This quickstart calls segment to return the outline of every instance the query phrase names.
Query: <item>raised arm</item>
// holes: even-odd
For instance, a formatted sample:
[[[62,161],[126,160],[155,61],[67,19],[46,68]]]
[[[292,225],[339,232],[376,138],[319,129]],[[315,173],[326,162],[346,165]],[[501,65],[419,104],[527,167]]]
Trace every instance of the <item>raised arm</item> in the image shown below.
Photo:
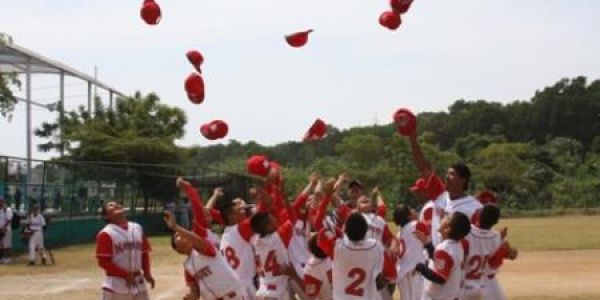
[[[197,190],[193,188],[191,184],[187,181],[180,177],[176,180],[176,186],[184,191],[189,200],[190,203],[195,224],[206,229],[208,226],[204,213],[202,200],[198,194]]]
[[[209,256],[216,256],[216,251],[212,245],[208,242],[199,236],[192,232],[187,230],[176,224],[175,218],[171,212],[165,210],[164,220],[168,228],[182,236],[184,238],[192,243],[192,247],[199,252]]]
[[[421,147],[418,141],[416,130],[414,133],[409,136],[409,141],[411,145],[411,151],[413,156],[413,160],[417,168],[423,177],[428,177],[433,171],[432,167],[428,160],[425,157]]]
[[[207,202],[204,207],[208,209],[210,209],[214,208],[215,205],[217,200],[224,196],[223,189],[220,187],[218,187],[213,190],[213,193],[210,198]]]

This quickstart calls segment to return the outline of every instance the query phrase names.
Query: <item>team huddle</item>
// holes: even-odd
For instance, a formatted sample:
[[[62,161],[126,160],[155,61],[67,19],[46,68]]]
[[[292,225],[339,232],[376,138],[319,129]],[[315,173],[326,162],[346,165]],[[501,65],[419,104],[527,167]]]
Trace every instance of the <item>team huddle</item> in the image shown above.
[[[505,259],[516,259],[517,251],[506,242],[507,229],[497,231],[492,228],[498,223],[500,212],[492,192],[483,192],[474,197],[466,194],[471,174],[468,166],[459,163],[449,167],[443,181],[425,158],[414,133],[409,136],[414,161],[421,175],[410,189],[421,207],[420,213],[405,205],[397,205],[392,213],[396,234],[388,227],[386,203],[377,187],[368,196],[361,182],[343,174],[336,178],[324,179],[312,173],[305,188],[291,201],[287,201],[283,187],[284,179],[279,165],[263,156],[253,156],[247,161],[248,173],[265,179],[261,185],[250,190],[251,205],[239,198],[225,199],[220,189],[215,189],[212,197],[205,203],[191,184],[181,177],[175,183],[190,199],[194,221],[191,230],[178,225],[172,213],[165,212],[165,223],[172,232],[171,244],[175,252],[183,255],[184,279],[190,289],[184,300],[207,299],[260,299],[269,300],[292,299],[391,299],[396,290],[403,300],[422,299],[506,299],[495,276]],[[103,299],[149,299],[145,285],[154,286],[149,253],[151,249],[140,225],[127,221],[122,207],[117,202],[109,202],[103,206],[103,214],[108,224],[97,236],[96,257],[106,276],[102,287]],[[214,224],[222,225],[223,230],[220,236],[212,230]]]

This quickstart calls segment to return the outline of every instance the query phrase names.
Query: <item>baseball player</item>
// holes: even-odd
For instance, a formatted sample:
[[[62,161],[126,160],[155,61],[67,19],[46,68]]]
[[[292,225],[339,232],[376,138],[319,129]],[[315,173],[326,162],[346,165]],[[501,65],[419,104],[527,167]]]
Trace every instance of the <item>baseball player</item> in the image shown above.
[[[423,250],[423,243],[415,236],[415,232],[421,232],[424,236],[429,236],[429,228],[425,223],[418,221],[415,211],[407,206],[399,205],[394,212],[394,222],[399,229],[397,234],[397,238],[400,242],[400,252],[398,256],[398,262],[396,266],[398,278],[396,283],[402,300],[416,300],[421,299],[423,286],[423,277],[414,272],[417,264],[427,260]]]
[[[262,211],[255,214],[251,219],[252,230],[258,234],[258,238],[253,241],[253,245],[256,253],[256,260],[259,273],[259,288],[257,292],[257,299],[262,299],[267,300],[272,299],[285,300],[289,298],[288,287],[288,280],[292,279],[302,283],[302,279],[300,279],[290,261],[288,251],[293,232],[292,220],[289,220],[277,227],[275,225],[279,223],[271,213]]]
[[[237,198],[230,201],[225,201],[220,207],[221,213],[225,226],[220,245],[220,251],[229,265],[237,274],[242,286],[246,289],[249,299],[255,299],[256,290],[253,280],[256,274],[255,254],[251,243],[254,233],[250,224],[250,219],[246,215],[246,203],[241,198]]]
[[[310,238],[308,243],[311,255],[303,270],[304,284],[306,294],[310,299],[323,300],[333,300],[332,287],[332,260],[317,246],[317,235],[315,234]]]
[[[236,273],[219,253],[212,243],[194,233],[187,230],[177,225],[173,214],[169,212],[165,212],[165,221],[167,225],[174,233],[172,236],[172,247],[179,253],[188,256],[184,263],[184,267],[187,273],[191,274],[195,282],[192,289],[195,293],[185,297],[184,300],[195,300],[199,299],[210,300],[222,300],[226,299],[237,300],[242,300],[249,299]]]
[[[13,213],[10,207],[6,203],[5,199],[0,195],[0,264],[5,264],[10,263],[9,257],[12,246],[12,229],[11,225],[12,223]]]
[[[481,213],[480,220],[478,225],[472,225],[471,231],[465,239],[468,243],[468,254],[465,260],[465,275],[462,295],[460,299],[467,300],[475,300],[482,298],[486,278],[486,269],[496,270],[501,264],[503,259],[508,253],[510,246],[506,243],[498,232],[491,230],[492,226],[496,224],[500,216],[500,211],[497,207],[490,205],[485,205]]]
[[[428,250],[433,261],[427,266],[423,263],[418,263],[415,269],[426,278],[424,286],[425,293],[422,299],[433,300],[447,300],[458,299],[461,293],[461,283],[463,279],[463,265],[465,254],[465,247],[461,241],[470,231],[471,227],[469,219],[464,213],[456,212],[442,219],[440,230],[443,240],[440,244],[436,246],[434,251],[431,243],[428,243]]]
[[[29,265],[35,265],[36,258],[38,253],[40,253],[41,259],[42,264],[46,264],[46,258],[44,248],[44,233],[43,231],[46,224],[45,220],[43,216],[39,211],[39,205],[34,205],[32,210],[28,216],[25,222],[28,228],[32,233],[30,237],[28,242],[29,252]]]
[[[366,238],[368,230],[368,223],[360,212],[353,212],[346,220],[344,227],[344,235],[323,229],[319,232],[318,245],[333,261],[332,274],[334,299],[381,299],[381,292],[377,289],[385,287],[386,281],[395,281],[396,277],[395,258],[386,254],[383,246],[378,240],[371,238]]]
[[[149,299],[146,286],[147,281],[153,289],[155,284],[151,271],[149,252],[152,250],[140,224],[127,221],[123,207],[115,201],[111,201],[102,206],[102,215],[108,224],[96,236],[96,255],[99,265],[104,271],[106,276],[102,286],[102,300],[145,300]]]

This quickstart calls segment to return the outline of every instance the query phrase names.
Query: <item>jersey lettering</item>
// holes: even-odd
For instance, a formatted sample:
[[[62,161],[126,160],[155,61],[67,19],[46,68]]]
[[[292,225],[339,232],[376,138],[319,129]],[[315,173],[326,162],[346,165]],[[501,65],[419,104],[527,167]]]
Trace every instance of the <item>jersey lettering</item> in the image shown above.
[[[489,256],[482,257],[482,256],[477,255],[472,257],[471,257],[467,263],[467,267],[469,270],[466,276],[466,279],[473,280],[477,280],[481,278],[483,269],[487,263]]]
[[[271,250],[268,254],[265,262],[264,271],[267,272],[271,272],[273,276],[277,276],[281,275],[279,268],[279,265],[277,261],[276,254],[274,250]]]
[[[232,247],[228,246],[224,249],[223,254],[227,261],[230,266],[235,270],[239,267],[240,263],[240,261],[236,254],[235,250]]]
[[[361,286],[365,280],[366,278],[366,271],[360,268],[354,268],[349,271],[348,276],[354,280],[352,283],[347,286],[345,290],[346,294],[355,296],[360,297],[364,295],[364,290]]]

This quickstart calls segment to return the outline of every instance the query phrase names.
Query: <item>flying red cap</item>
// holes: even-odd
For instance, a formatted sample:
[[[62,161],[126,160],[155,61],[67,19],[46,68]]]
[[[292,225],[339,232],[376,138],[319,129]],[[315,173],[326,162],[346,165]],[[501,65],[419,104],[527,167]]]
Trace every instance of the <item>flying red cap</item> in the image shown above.
[[[254,155],[247,160],[247,167],[248,173],[252,175],[264,177],[268,175],[271,166],[269,161],[266,156],[260,155]]]
[[[414,192],[425,191],[427,187],[426,180],[422,178],[418,178],[414,184],[410,187],[410,190]]]
[[[491,204],[497,204],[498,202],[498,200],[495,195],[491,191],[487,190],[484,190],[479,193],[478,193],[476,197],[482,205]]]
[[[409,10],[413,0],[390,0],[390,6],[393,10],[395,12],[398,14],[403,14],[407,12]]]
[[[407,109],[402,108],[397,110],[394,114],[393,118],[399,133],[404,136],[409,136],[415,132],[417,125],[417,120],[415,115],[411,111]]]
[[[286,35],[285,38],[286,40],[289,45],[296,48],[304,46],[307,43],[308,39],[308,35],[314,30],[310,29],[309,30],[300,32],[292,33],[294,34]]]
[[[385,11],[380,15],[379,20],[380,25],[381,25],[391,30],[395,30],[400,27],[401,23],[402,22],[399,14],[393,11]]]
[[[200,74],[196,73],[192,73],[185,79],[185,89],[187,93],[189,100],[195,104],[199,104],[203,102],[205,94],[204,86],[204,82]]]
[[[210,122],[205,124],[200,127],[200,131],[202,135],[206,138],[210,140],[215,140],[224,138],[228,132],[228,126],[226,122],[222,120],[214,120]]]
[[[326,123],[322,120],[318,118],[315,121],[306,133],[303,140],[306,141],[311,141],[318,140],[324,138],[327,132],[327,128]]]
[[[189,61],[200,74],[201,72],[201,66],[204,60],[203,56],[199,51],[195,50],[189,50],[186,55]]]
[[[161,11],[159,5],[153,0],[144,0],[144,2],[140,11],[140,15],[143,20],[148,24],[151,25],[155,25],[159,23],[161,19]]]

